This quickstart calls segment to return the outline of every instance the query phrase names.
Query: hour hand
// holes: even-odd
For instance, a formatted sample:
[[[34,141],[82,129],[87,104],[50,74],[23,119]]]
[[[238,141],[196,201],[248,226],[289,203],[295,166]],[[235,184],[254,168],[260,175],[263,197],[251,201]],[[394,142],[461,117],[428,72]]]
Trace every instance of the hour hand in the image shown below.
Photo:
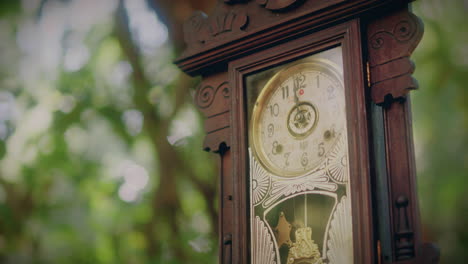
[[[295,90],[294,93],[294,101],[296,105],[297,108],[299,101],[299,99],[297,95],[297,90]]]
[[[300,88],[300,80],[299,76],[295,76],[293,80],[293,86],[294,100],[296,104],[298,103],[299,99],[297,95],[297,93]]]
[[[299,91],[300,87],[300,78],[299,76],[295,76],[293,80],[293,86],[294,84],[293,90],[295,106],[298,112],[299,110],[299,99],[297,93]]]

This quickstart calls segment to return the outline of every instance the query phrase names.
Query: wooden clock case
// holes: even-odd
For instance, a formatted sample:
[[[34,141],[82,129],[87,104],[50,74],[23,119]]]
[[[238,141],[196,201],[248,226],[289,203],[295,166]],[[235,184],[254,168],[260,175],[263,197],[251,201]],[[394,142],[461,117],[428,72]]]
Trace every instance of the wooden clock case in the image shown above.
[[[202,81],[196,92],[195,101],[199,109],[206,117],[205,126],[206,136],[203,149],[219,154],[220,199],[219,210],[220,263],[246,263],[250,262],[248,195],[248,167],[245,77],[253,73],[302,58],[309,55],[338,46],[342,46],[343,54],[350,165],[354,244],[354,263],[438,263],[438,253],[433,244],[422,244],[416,184],[409,91],[417,88],[417,83],[412,77],[414,65],[409,58],[422,36],[423,26],[419,19],[408,10],[408,1],[386,0],[226,0],[219,1],[210,17],[198,12],[189,19],[184,27],[187,49],[176,62],[181,69],[192,76],[202,75]]]

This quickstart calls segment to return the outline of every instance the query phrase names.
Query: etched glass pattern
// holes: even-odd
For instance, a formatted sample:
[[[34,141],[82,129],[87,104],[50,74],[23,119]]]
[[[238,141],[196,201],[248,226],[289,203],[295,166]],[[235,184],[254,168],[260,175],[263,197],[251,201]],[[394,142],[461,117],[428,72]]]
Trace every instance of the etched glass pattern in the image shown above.
[[[251,264],[342,264],[353,263],[353,251],[352,218],[348,159],[348,147],[342,55],[341,47],[337,47],[291,63],[248,76],[246,80],[246,89],[248,101],[249,136],[249,168],[251,251]]]

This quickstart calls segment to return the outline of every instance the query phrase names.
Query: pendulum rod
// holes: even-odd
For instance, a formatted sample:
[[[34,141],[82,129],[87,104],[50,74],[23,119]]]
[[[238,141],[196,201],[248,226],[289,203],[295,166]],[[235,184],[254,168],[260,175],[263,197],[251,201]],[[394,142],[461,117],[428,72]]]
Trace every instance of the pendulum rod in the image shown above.
[[[305,217],[304,217],[305,219],[305,223],[304,224],[306,228],[308,226],[307,221],[307,194],[305,194],[305,198],[304,201],[305,199],[304,208]]]

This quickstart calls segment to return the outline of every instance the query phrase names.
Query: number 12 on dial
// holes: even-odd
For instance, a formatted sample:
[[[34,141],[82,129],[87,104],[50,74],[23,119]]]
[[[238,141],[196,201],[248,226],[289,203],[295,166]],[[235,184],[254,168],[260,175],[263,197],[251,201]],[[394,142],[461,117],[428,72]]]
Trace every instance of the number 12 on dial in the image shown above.
[[[250,192],[252,263],[282,263],[286,264],[353,263],[352,222],[349,189],[348,148],[343,75],[342,70],[341,48],[337,47],[289,64],[270,70],[271,74],[258,74],[247,77],[247,89],[259,89],[258,97],[249,97],[252,106],[249,124]],[[263,86],[254,86],[253,83],[263,83]]]

